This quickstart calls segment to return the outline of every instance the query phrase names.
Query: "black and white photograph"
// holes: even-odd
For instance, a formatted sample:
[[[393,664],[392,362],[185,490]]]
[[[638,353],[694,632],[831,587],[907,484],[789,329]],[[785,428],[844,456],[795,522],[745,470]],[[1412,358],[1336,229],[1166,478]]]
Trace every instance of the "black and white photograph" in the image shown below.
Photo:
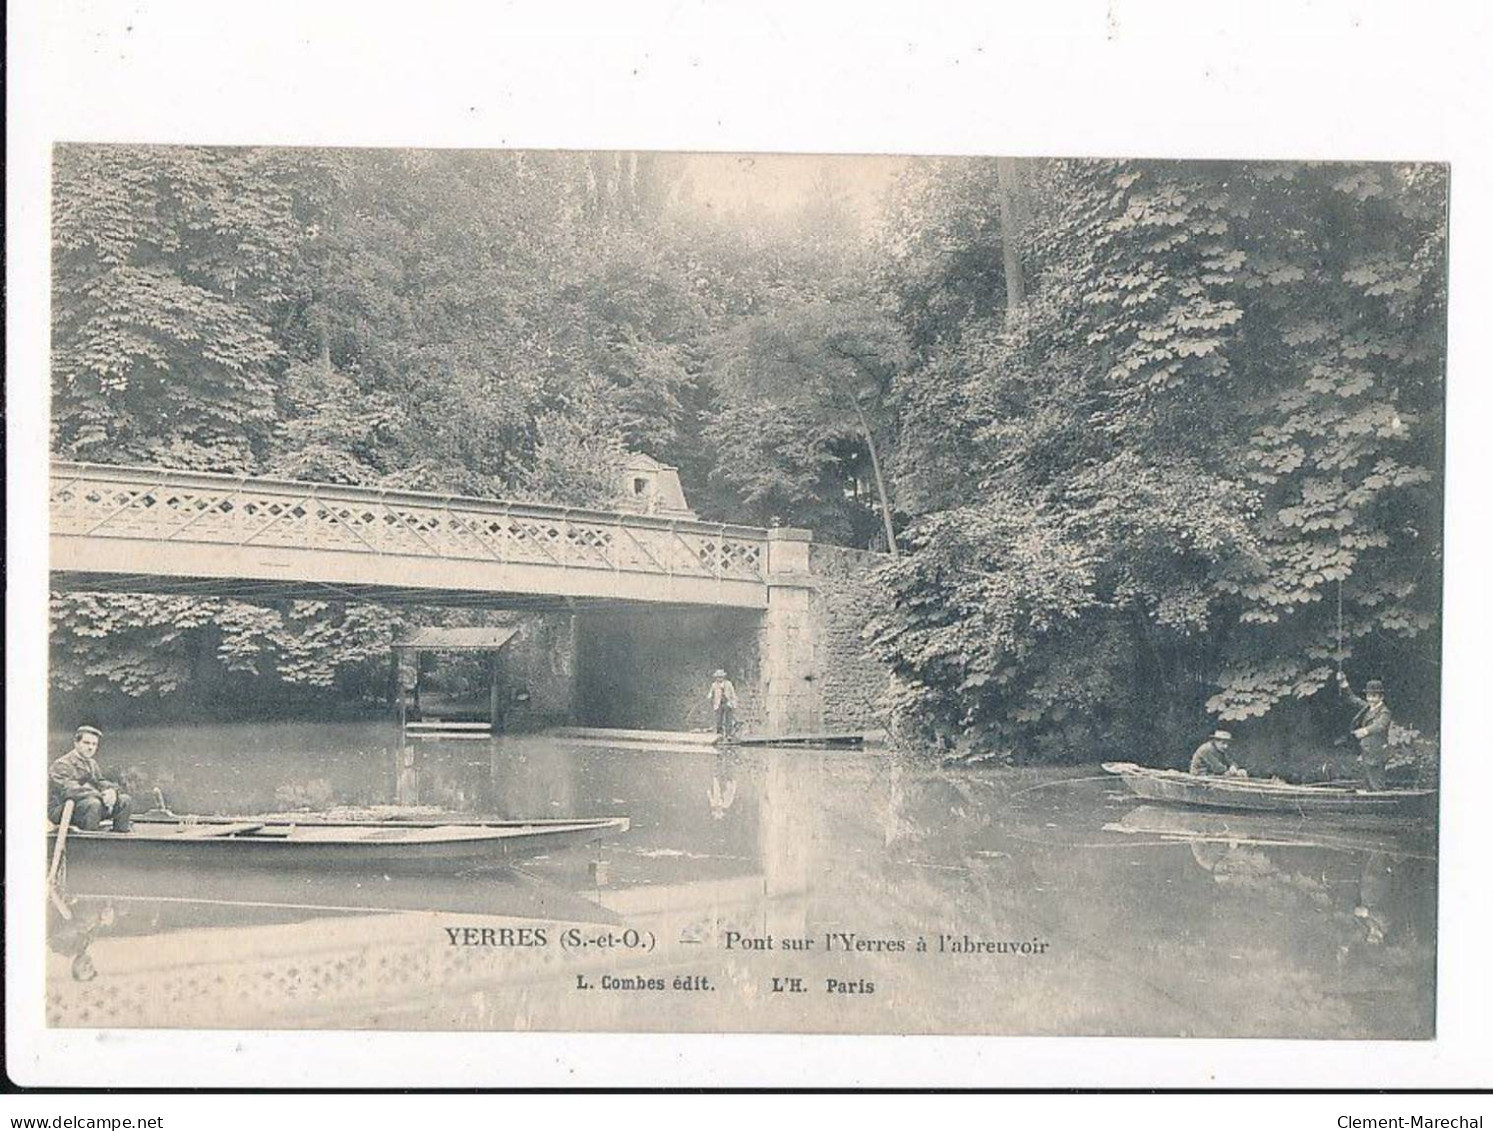
[[[1208,39],[1116,0],[1083,8],[1081,33],[1044,12],[930,14],[922,31],[872,4],[858,29],[825,12],[600,11],[573,29],[561,13],[434,11],[207,13],[146,2],[127,12],[69,4],[40,16],[18,72],[7,243],[7,1045],[7,1078],[29,1086],[859,1086],[1041,1087],[1428,1086],[1462,1080],[1486,1034],[1485,593],[1480,352],[1486,161],[1462,142],[1463,105],[1424,115],[1435,92],[1462,91],[1472,39],[1445,38],[1444,76],[1396,49],[1456,23],[1331,0],[1284,20],[1199,15],[1235,37]]]
[[[1430,1039],[1435,1033],[1439,662],[1448,169],[1427,164],[240,148],[77,144],[57,147],[53,179],[48,1017],[54,1026],[897,1032]]]

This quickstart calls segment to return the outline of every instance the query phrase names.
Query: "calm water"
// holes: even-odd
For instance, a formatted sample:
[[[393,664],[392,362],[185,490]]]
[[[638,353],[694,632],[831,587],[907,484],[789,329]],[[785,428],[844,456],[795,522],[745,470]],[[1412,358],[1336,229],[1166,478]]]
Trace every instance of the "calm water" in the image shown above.
[[[324,878],[287,896],[272,877],[141,878],[92,892],[81,878],[73,921],[54,924],[53,1021],[58,1024],[245,1024],[278,1026],[673,1029],[1428,1038],[1434,1030],[1436,868],[1434,835],[1261,817],[1222,817],[1140,803],[1095,769],[946,771],[905,763],[882,751],[667,751],[578,747],[539,737],[424,745],[408,766],[383,726],[292,725],[145,729],[111,734],[101,760],[161,789],[176,812],[236,813],[397,805],[503,817],[630,815],[632,831],[603,844],[537,859],[498,874],[430,880]],[[544,927],[544,947],[453,946],[444,927],[498,923]],[[66,960],[87,949],[92,980],[71,978]],[[567,927],[591,945],[559,946]]]

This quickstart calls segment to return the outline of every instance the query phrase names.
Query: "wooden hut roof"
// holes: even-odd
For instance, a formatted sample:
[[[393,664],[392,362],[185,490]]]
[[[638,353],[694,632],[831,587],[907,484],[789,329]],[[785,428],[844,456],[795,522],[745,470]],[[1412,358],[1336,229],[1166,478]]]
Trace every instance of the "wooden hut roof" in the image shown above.
[[[414,631],[411,635],[394,643],[395,649],[450,651],[495,651],[503,647],[519,630],[515,627],[424,627]]]

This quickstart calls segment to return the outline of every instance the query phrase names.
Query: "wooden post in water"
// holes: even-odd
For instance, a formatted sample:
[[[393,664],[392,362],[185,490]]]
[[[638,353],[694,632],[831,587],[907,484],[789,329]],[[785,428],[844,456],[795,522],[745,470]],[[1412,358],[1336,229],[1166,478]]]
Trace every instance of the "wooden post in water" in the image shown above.
[[[500,662],[498,652],[495,650],[488,655],[489,667],[490,697],[489,704],[489,724],[491,737],[496,738],[500,735],[501,722],[500,691]]]
[[[398,728],[395,747],[395,803],[399,805],[410,805],[418,803],[419,787],[419,772],[416,764],[416,753],[410,742],[408,734],[408,714],[410,691],[405,682],[405,660],[412,656],[418,678],[418,650],[407,655],[407,649],[396,646],[394,650],[394,677],[397,705],[396,712]]]
[[[398,729],[398,738],[401,746],[404,741],[407,719],[406,689],[404,685],[403,670],[403,651],[396,646],[393,653],[393,681],[397,705],[396,710]]]

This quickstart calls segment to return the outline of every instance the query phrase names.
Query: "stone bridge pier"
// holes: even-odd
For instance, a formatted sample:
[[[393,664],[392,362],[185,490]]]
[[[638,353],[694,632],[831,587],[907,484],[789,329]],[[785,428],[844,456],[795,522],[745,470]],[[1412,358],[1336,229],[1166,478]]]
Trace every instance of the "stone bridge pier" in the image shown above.
[[[823,730],[824,707],[819,676],[822,661],[815,603],[816,586],[810,563],[811,533],[805,529],[781,528],[769,530],[767,582],[769,603],[762,614],[758,637],[757,687],[760,697],[759,723],[763,732],[772,735],[815,732]]]

